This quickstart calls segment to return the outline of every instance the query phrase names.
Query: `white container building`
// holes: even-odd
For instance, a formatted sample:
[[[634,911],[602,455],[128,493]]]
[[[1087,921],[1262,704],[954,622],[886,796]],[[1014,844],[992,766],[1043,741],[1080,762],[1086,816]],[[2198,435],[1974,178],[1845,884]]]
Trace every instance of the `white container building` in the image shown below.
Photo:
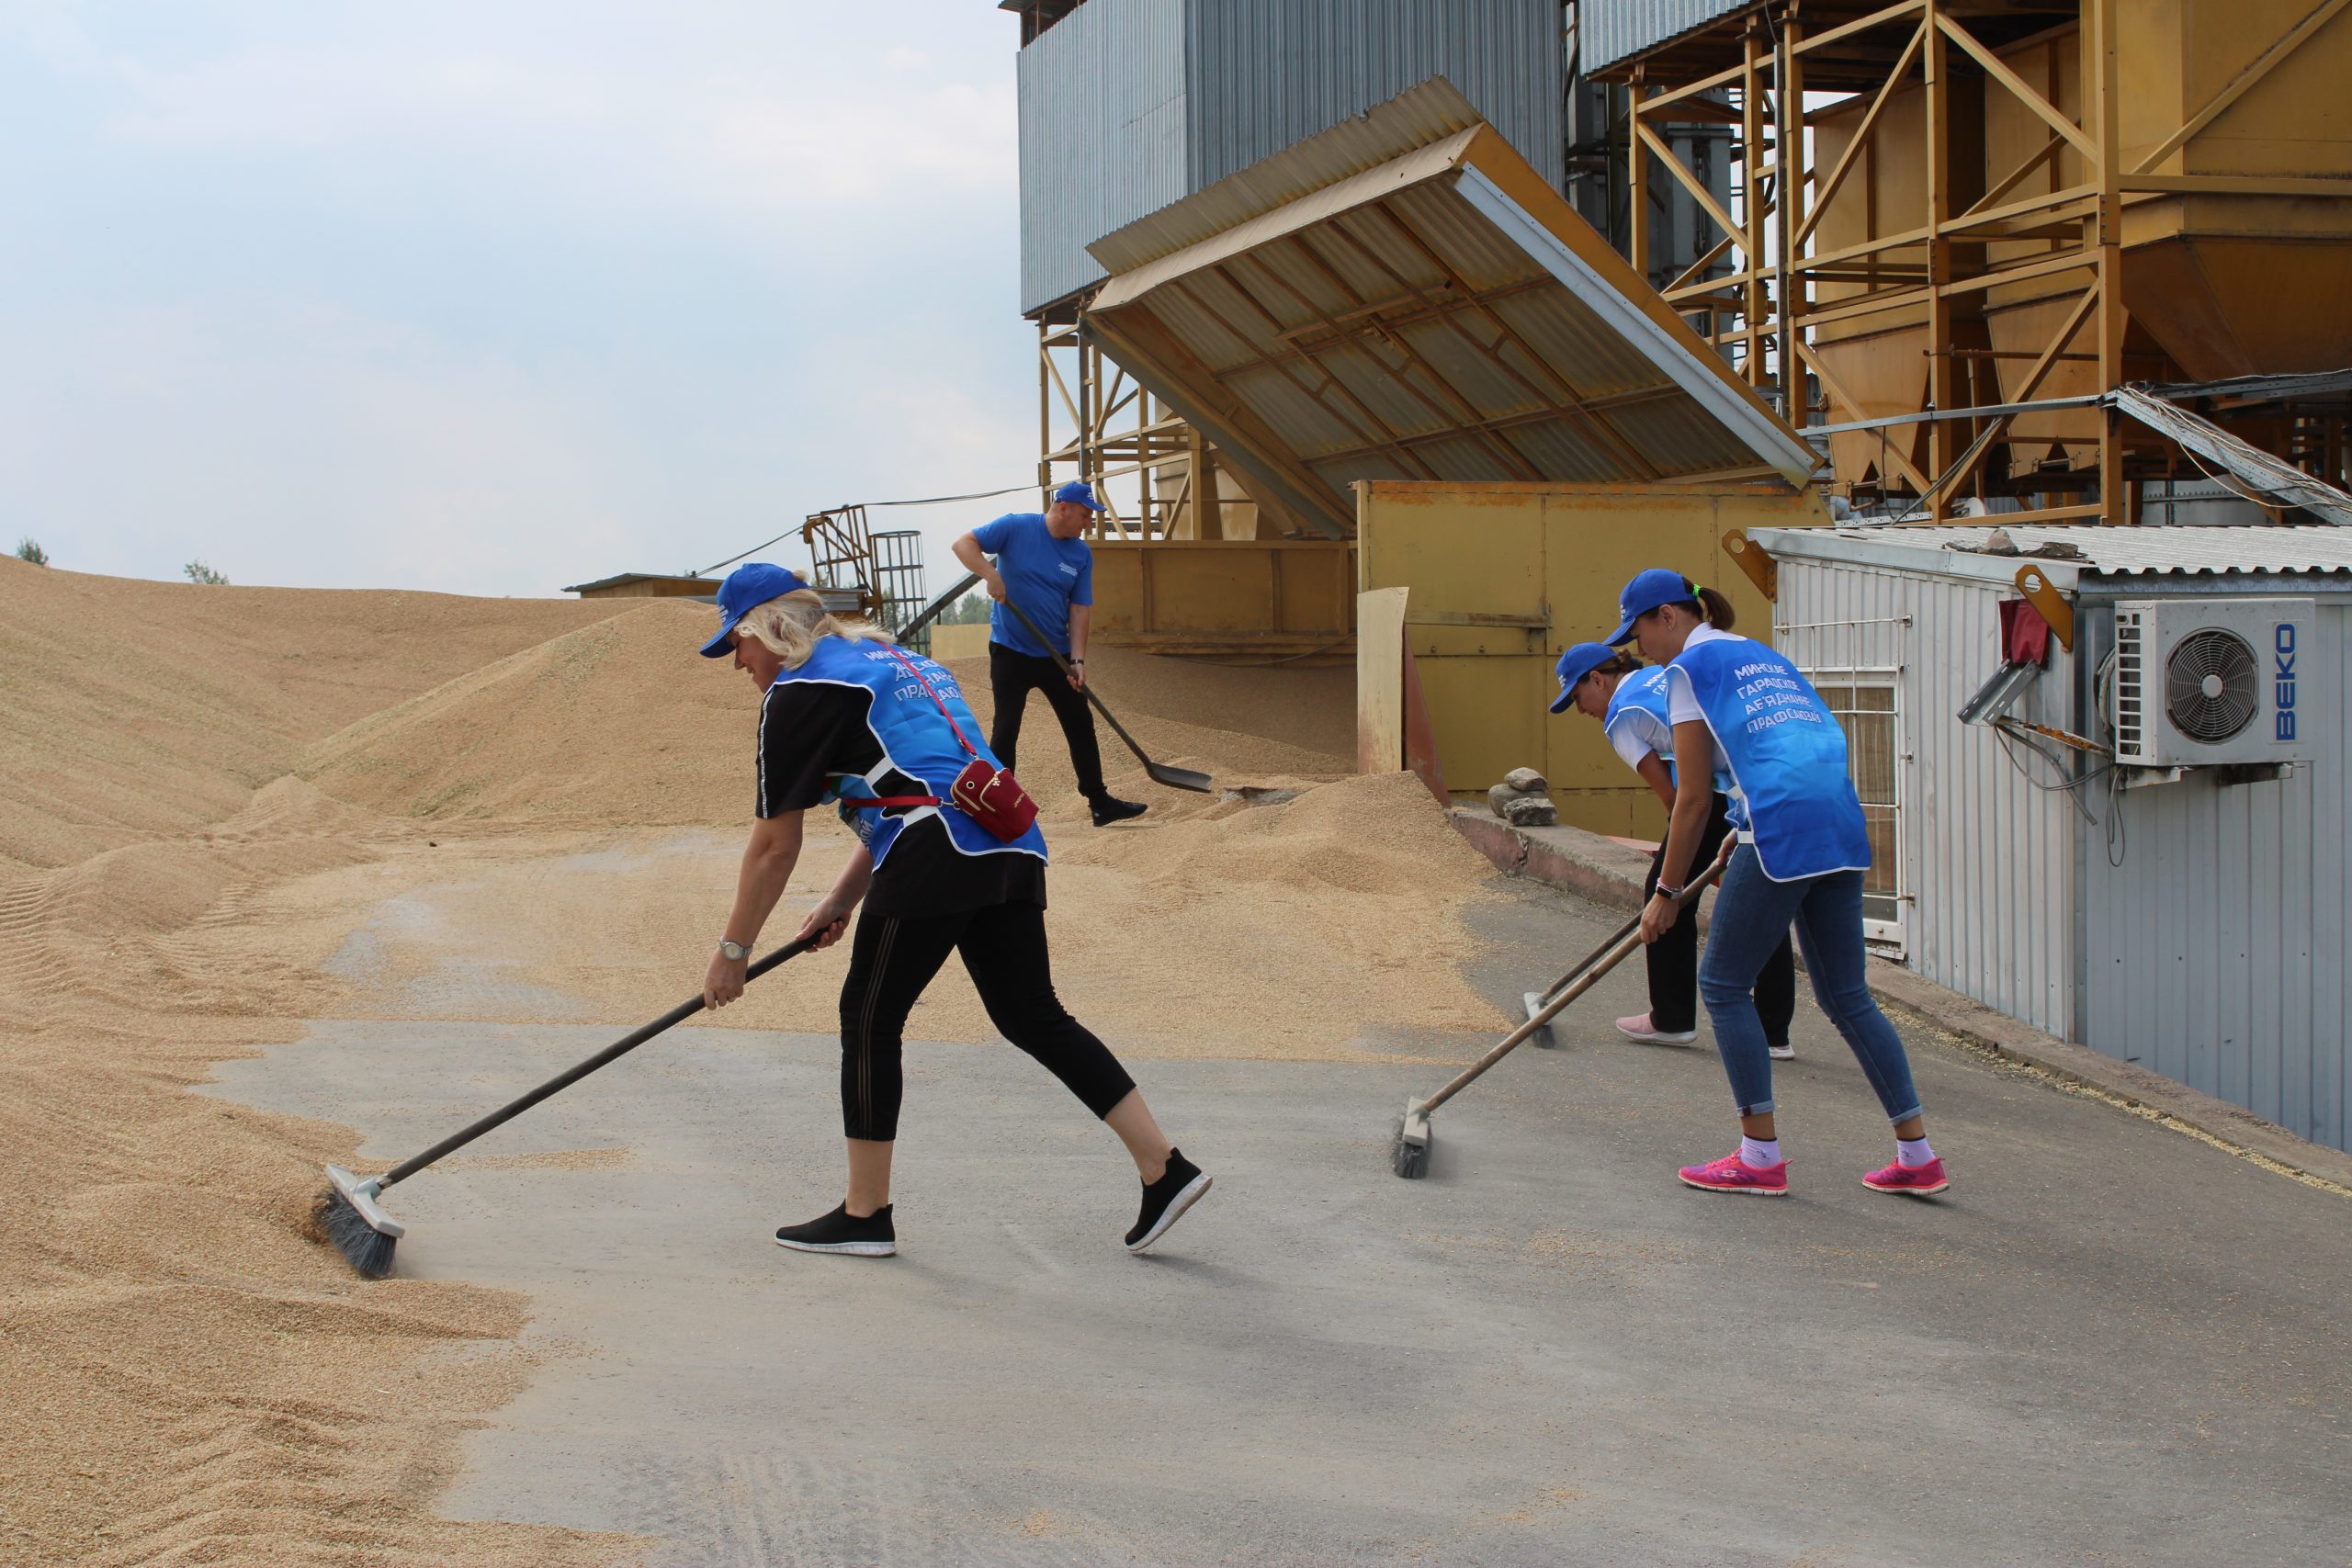
[[[1872,939],[1927,977],[2062,1038],[2148,1066],[2331,1147],[2347,1148],[2347,1017],[2352,1015],[2352,529],[2327,527],[2016,528],[1886,526],[1757,530],[1753,539],[1777,565],[1774,639],[1840,712],[1877,852],[1867,907]],[[2015,670],[2005,688],[2001,609],[2035,573],[2067,604],[2073,647],[2052,636],[2046,665]],[[2015,544],[2024,555],[1985,553],[1989,542]]]

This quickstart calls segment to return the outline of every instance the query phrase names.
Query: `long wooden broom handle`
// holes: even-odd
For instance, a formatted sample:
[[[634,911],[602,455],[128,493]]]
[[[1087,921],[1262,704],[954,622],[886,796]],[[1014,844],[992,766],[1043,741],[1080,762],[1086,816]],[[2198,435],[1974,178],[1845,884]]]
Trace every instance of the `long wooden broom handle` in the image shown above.
[[[1432,1096],[1422,1106],[1424,1111],[1433,1111],[1494,1066],[1597,983],[1641,944],[1637,919],[1633,930],[1611,945],[1599,959],[1561,993],[1544,1004],[1541,1010]],[[1705,888],[1718,880],[1728,863],[1727,857],[1718,859],[1703,874],[1689,882],[1675,901],[1678,910],[1689,907]]]
[[[704,998],[698,995],[596,1054],[398,1166],[379,1179],[379,1190],[390,1187],[415,1174],[612,1062],[704,1009]],[[746,984],[814,945],[814,936],[797,940],[760,959],[746,969]]]

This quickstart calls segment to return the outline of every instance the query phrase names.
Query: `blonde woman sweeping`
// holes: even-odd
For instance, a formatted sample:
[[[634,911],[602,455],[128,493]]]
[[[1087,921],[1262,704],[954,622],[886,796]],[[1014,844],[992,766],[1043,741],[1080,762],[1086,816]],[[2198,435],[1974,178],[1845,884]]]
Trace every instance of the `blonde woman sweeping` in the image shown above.
[[[836,620],[801,580],[780,567],[756,562],[732,571],[718,592],[722,624],[702,654],[727,657],[761,689],[756,814],[732,909],[705,981],[705,1002],[716,1010],[741,996],[752,944],[784,891],[800,853],[805,810],[832,801],[861,840],[833,887],[805,918],[797,933],[831,946],[863,901],[841,998],[842,1096],[848,1168],[846,1199],[826,1215],[776,1232],[778,1245],[798,1251],[883,1258],[896,1252],[889,1174],[902,1093],[901,1032],[911,1007],[952,952],[958,953],[997,1029],[1060,1080],[1125,1143],[1143,1182],[1141,1213],[1124,1240],[1132,1252],[1148,1248],[1211,1187],[1211,1179],[1167,1141],[1131,1078],[1102,1043],[1070,1016],[1053,992],[1045,921],[1046,847],[1026,798],[979,739],[981,730],[950,672],[862,622]]]

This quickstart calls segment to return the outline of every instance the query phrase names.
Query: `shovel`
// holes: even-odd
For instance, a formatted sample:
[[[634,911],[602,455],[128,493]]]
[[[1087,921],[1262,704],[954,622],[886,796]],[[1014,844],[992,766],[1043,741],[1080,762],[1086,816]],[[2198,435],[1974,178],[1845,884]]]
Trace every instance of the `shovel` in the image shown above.
[[[1124,728],[1095,693],[1090,682],[1081,687],[1084,695],[1113,730],[1141,762],[1148,777],[1165,786],[1199,793],[1213,793],[1214,782],[1208,773],[1156,763]],[[1008,598],[1001,602],[1047,653],[1067,678],[1072,674],[1071,667],[1020,608]]]

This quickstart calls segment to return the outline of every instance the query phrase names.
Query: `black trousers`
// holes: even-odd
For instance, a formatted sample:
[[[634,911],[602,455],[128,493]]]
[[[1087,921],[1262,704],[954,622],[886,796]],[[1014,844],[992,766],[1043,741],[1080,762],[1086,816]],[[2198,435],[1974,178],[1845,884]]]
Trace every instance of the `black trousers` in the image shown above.
[[[910,1009],[952,951],[959,953],[989,1017],[1005,1037],[1052,1072],[1098,1117],[1107,1115],[1136,1085],[1110,1051],[1061,1006],[1052,987],[1043,909],[1035,904],[1007,903],[944,916],[919,919],[860,916],[841,999],[842,1097],[845,1136],[854,1140],[894,1140],[903,1091],[902,1031]]]
[[[1685,908],[1675,925],[1646,949],[1652,1028],[1664,1032],[1687,1032],[1696,1028],[1699,939],[1694,910]],[[1785,931],[1757,980],[1754,995],[1769,1044],[1786,1045],[1795,1004],[1794,962],[1789,933]],[[1730,829],[1727,797],[1717,793],[1691,866],[1694,874],[1712,863]],[[1645,902],[1657,886],[1667,846],[1661,841],[1643,886]]]
[[[1017,773],[1016,752],[1027,694],[1033,690],[1043,690],[1065,736],[1081,794],[1091,803],[1107,795],[1092,716],[1084,694],[1072,689],[1053,659],[1025,655],[991,640],[989,647],[989,674],[994,708],[989,745],[1006,770]]]

